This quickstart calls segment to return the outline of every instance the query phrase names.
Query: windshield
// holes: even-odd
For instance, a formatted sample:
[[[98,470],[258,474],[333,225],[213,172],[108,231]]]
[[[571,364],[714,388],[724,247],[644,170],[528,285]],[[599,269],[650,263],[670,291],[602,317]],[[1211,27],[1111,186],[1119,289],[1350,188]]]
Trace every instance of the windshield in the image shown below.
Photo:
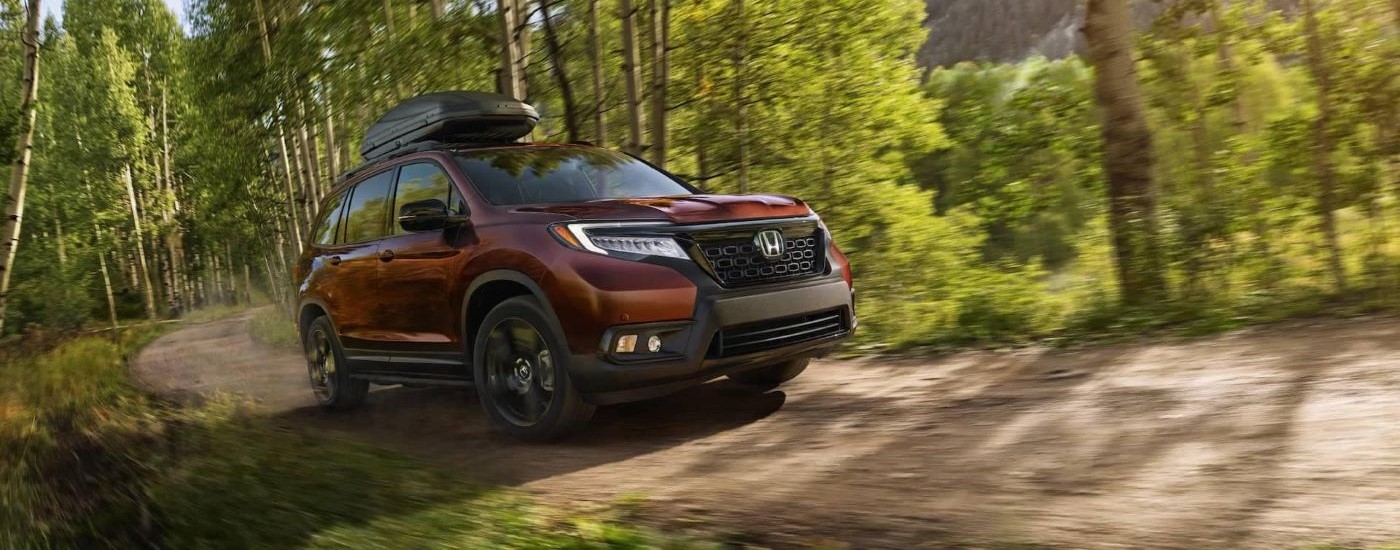
[[[497,205],[510,205],[581,202],[602,199],[655,197],[693,194],[693,190],[643,162],[622,154],[602,149],[570,147],[514,147],[508,148],[458,152],[456,156],[457,163],[482,195],[490,202]]]

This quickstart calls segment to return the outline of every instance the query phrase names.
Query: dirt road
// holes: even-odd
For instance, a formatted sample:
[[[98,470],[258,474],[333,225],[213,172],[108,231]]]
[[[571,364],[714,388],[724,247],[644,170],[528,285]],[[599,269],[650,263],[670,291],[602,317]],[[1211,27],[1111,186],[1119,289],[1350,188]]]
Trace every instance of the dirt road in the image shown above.
[[[364,409],[343,416],[314,410],[298,354],[261,347],[247,339],[246,316],[182,329],[155,342],[138,358],[137,376],[155,389],[168,392],[236,391],[259,401],[266,413],[309,429],[339,432],[406,451],[488,482],[519,486],[548,502],[607,503],[626,495],[645,495],[642,518],[665,527],[702,526],[777,547],[842,542],[858,547],[993,546],[1016,542],[1065,547],[1294,547],[1314,541],[1364,545],[1400,541],[1400,319],[1385,318],[1293,323],[1206,339],[1103,347],[1079,351],[1030,350],[965,353],[938,359],[822,361],[783,390],[758,395],[721,381],[657,400],[601,409],[590,430],[571,442],[547,446],[519,444],[490,432],[469,391],[391,388],[376,391]]]

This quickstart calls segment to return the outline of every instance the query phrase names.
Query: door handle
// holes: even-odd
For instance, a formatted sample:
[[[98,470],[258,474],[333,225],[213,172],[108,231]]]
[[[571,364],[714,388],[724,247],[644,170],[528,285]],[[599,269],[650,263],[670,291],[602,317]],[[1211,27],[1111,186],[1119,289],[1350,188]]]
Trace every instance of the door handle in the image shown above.
[[[395,256],[393,250],[385,250],[380,252],[379,257],[380,261],[387,262],[393,260]]]
[[[342,262],[342,258],[339,256],[333,256],[328,259],[328,263],[333,266],[339,266]]]

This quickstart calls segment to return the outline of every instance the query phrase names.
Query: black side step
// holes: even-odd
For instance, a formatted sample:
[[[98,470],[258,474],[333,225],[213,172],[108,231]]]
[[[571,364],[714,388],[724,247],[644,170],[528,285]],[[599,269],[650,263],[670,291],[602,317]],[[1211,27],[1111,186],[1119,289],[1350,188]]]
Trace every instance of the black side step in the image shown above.
[[[375,384],[388,385],[413,385],[459,387],[474,387],[473,381],[463,378],[418,377],[414,376],[379,374],[350,374],[351,378],[368,381]]]

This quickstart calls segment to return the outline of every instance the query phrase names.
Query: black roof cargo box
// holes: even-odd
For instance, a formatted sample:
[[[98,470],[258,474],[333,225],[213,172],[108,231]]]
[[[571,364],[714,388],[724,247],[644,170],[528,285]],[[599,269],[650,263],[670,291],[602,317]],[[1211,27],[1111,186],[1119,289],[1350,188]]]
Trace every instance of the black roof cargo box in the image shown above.
[[[362,158],[368,163],[409,144],[430,140],[448,142],[475,143],[513,142],[530,133],[540,118],[532,106],[508,96],[493,93],[468,91],[451,91],[426,94],[403,101],[388,111],[366,131],[360,150]]]

